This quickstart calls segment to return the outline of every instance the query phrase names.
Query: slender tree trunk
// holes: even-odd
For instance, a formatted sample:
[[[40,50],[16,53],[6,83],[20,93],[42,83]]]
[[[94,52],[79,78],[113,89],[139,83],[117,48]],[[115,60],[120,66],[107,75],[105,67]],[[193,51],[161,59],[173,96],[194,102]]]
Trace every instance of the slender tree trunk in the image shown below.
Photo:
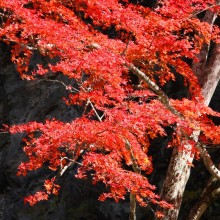
[[[130,192],[130,205],[129,220],[136,220],[136,195],[134,193]],[[133,153],[132,148],[128,140],[126,140],[126,147],[128,151],[129,149],[131,159],[132,161],[132,167],[135,173],[140,173],[140,168],[138,166],[136,162],[136,158],[135,158]]]
[[[164,184],[162,190],[161,194],[161,198],[172,204],[173,204],[174,208],[170,210],[161,210],[165,216],[159,220],[177,220],[179,212],[185,187],[189,177],[190,173],[190,167],[188,162],[193,162],[193,157],[191,154],[184,151],[179,151],[175,148],[173,152]],[[193,69],[199,80],[202,87],[202,92],[204,96],[206,106],[210,104],[209,103],[217,86],[217,84],[220,78],[220,46],[217,44],[207,65],[206,63],[209,51],[209,45],[204,45],[204,46],[198,58],[199,58],[200,62],[196,64],[194,64]],[[210,11],[207,11],[204,19],[209,23],[213,24],[217,16]],[[192,147],[190,144],[186,146],[187,151],[190,151]],[[199,133],[194,134],[194,139],[198,139]]]
[[[131,193],[130,194],[130,211],[129,220],[136,220],[136,199],[135,194]]]
[[[220,182],[215,177],[211,177],[206,186],[199,200],[196,204],[191,210],[189,215],[187,219],[192,220],[199,220],[209,205],[211,205],[220,195]]]
[[[220,180],[213,176],[211,176],[199,199],[199,200],[191,210],[189,214],[187,219],[192,220],[199,220],[206,210],[220,195]],[[218,169],[220,168],[220,164],[219,162]]]

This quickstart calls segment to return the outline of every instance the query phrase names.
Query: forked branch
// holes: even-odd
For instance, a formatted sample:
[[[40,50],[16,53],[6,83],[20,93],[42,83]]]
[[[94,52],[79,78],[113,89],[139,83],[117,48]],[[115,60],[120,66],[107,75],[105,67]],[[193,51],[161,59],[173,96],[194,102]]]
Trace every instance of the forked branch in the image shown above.
[[[168,96],[164,93],[162,89],[155,83],[143,72],[133,65],[130,65],[129,69],[137,76],[143,80],[158,96],[161,102],[169,111],[175,115],[180,117],[180,118],[184,119],[184,116],[179,112],[170,104]],[[195,140],[191,137],[187,136],[185,136],[186,139],[195,141],[197,143],[196,146],[199,151],[205,165],[208,171],[215,177],[220,180],[220,171],[214,164],[209,154],[205,148],[205,146],[197,140]]]

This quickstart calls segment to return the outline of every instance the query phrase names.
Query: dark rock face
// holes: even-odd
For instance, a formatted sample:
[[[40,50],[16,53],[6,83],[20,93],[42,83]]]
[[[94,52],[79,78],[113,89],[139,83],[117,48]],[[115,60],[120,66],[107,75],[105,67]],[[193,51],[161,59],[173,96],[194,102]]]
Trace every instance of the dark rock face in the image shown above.
[[[16,175],[18,164],[26,158],[22,150],[22,142],[23,134],[12,135],[2,132],[0,134],[0,219],[15,220],[64,220],[73,219],[75,220],[92,219],[96,220],[101,219],[124,219],[128,214],[129,207],[119,205],[112,202],[111,204],[105,203],[101,204],[97,199],[102,190],[95,187],[88,181],[82,181],[74,179],[74,173],[76,173],[76,167],[72,167],[62,176],[60,180],[62,187],[59,197],[54,197],[47,201],[41,202],[33,207],[23,204],[23,198],[41,189],[44,179],[51,177],[52,173],[45,168],[28,174],[27,177],[17,177]],[[16,124],[25,123],[31,121],[43,121],[46,119],[56,118],[63,121],[69,121],[80,116],[81,110],[74,107],[66,106],[62,98],[67,95],[65,87],[57,80],[69,84],[68,79],[61,75],[57,75],[56,77],[49,80],[41,79],[34,81],[30,81],[22,80],[16,70],[14,64],[10,62],[10,49],[6,44],[0,43],[0,124]],[[46,62],[37,54],[33,56],[31,63],[32,67],[39,62]]]

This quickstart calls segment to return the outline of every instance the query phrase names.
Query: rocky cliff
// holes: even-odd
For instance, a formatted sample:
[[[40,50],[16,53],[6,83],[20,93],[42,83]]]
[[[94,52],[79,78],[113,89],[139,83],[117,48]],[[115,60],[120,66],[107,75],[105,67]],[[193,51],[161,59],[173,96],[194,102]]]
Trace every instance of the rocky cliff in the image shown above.
[[[51,175],[50,171],[45,168],[27,175],[27,177],[16,177],[17,167],[21,160],[25,160],[25,156],[22,150],[22,142],[23,134],[19,134],[12,136],[7,133],[1,132],[0,135],[0,219],[15,220],[44,220],[93,219],[123,219],[128,213],[128,205],[116,205],[112,202],[102,203],[98,202],[97,198],[101,191],[99,188],[94,188],[89,181],[80,181],[73,178],[76,171],[76,167],[72,167],[64,174],[60,180],[62,186],[63,186],[59,196],[52,198],[48,201],[42,202],[33,207],[23,204],[23,198],[28,195],[40,189],[43,183],[44,179]],[[52,76],[34,81],[30,81],[22,80],[16,70],[14,65],[10,60],[10,49],[8,45],[1,43],[0,46],[0,124],[10,124],[8,125],[23,123],[31,121],[43,121],[46,119],[56,118],[63,121],[71,120],[79,116],[81,111],[79,108],[75,107],[66,106],[62,99],[66,94],[66,88],[58,81],[67,82],[67,79],[61,75]],[[48,62],[38,54],[34,54],[29,67],[33,68],[37,62]]]

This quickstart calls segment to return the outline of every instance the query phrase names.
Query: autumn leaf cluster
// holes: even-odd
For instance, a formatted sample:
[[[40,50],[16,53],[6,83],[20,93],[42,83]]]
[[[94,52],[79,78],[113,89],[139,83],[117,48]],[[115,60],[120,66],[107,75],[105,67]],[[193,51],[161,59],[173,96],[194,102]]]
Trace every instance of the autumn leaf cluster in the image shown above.
[[[214,0],[177,0],[159,1],[155,8],[150,8],[127,1],[105,0],[5,0],[0,2],[2,20],[0,24],[0,39],[11,45],[12,60],[15,64],[22,78],[28,80],[37,80],[42,77],[47,79],[47,73],[61,73],[74,80],[77,86],[65,85],[69,95],[65,99],[66,105],[77,105],[82,106],[84,110],[81,116],[67,123],[62,122],[55,119],[43,122],[30,122],[26,124],[11,126],[9,131],[13,134],[21,131],[26,133],[24,151],[28,158],[27,162],[22,162],[18,169],[18,175],[27,175],[27,172],[39,169],[46,164],[50,170],[54,171],[55,178],[45,181],[44,190],[26,198],[25,201],[32,205],[41,200],[47,200],[49,195],[58,193],[59,187],[55,182],[71,164],[77,164],[78,170],[77,178],[84,178],[92,172],[93,183],[102,182],[108,191],[98,198],[102,201],[110,197],[117,201],[124,199],[128,192],[135,194],[138,202],[143,206],[150,202],[169,208],[170,205],[160,200],[159,196],[154,193],[155,187],[148,182],[148,175],[153,171],[153,160],[148,154],[151,140],[161,136],[166,136],[165,127],[169,126],[174,129],[173,139],[170,144],[174,147],[182,147],[186,141],[195,142],[188,138],[196,131],[200,131],[203,136],[202,140],[214,144],[220,144],[219,128],[209,119],[209,115],[219,116],[220,115],[204,105],[200,86],[190,64],[198,61],[197,57],[203,45],[219,41],[219,30],[217,25],[212,33],[209,24],[201,21],[196,15],[205,10],[218,10]],[[152,87],[141,79],[134,81],[131,66],[134,66],[144,73],[156,86],[162,87],[170,81],[175,81],[176,72],[184,77],[184,86],[188,88],[189,95],[181,100],[168,99],[167,103],[163,101],[163,94],[155,92]],[[36,51],[51,59],[56,58],[58,62],[45,65],[38,64],[34,71],[29,70],[29,62]],[[171,106],[176,111],[171,111]]]

